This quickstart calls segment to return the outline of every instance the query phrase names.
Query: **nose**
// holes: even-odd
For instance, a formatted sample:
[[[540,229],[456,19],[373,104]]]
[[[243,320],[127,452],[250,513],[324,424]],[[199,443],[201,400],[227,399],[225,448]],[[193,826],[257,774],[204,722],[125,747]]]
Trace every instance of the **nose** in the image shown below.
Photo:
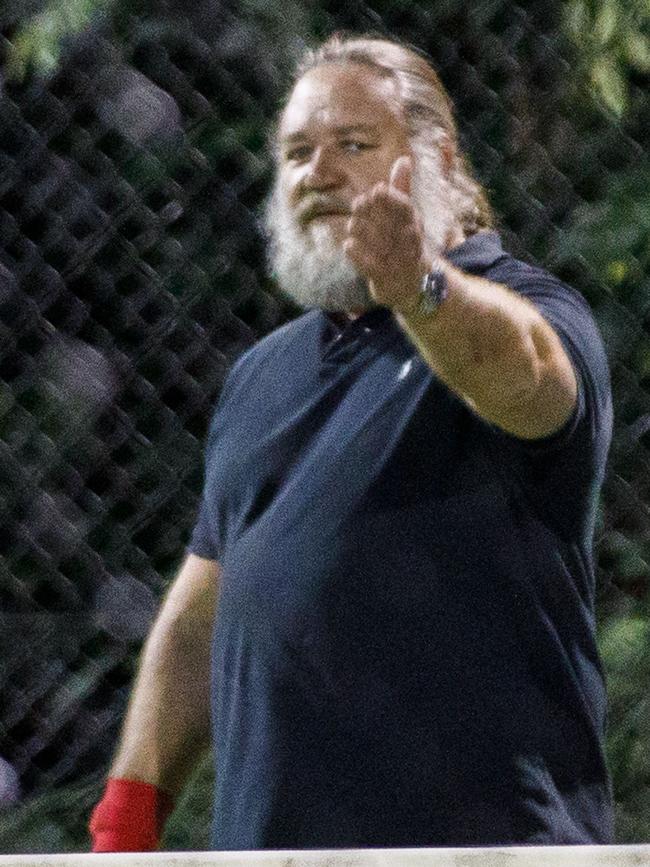
[[[343,180],[342,173],[333,156],[323,147],[316,147],[313,152],[305,170],[301,185],[304,191],[320,192],[330,190],[340,186]]]

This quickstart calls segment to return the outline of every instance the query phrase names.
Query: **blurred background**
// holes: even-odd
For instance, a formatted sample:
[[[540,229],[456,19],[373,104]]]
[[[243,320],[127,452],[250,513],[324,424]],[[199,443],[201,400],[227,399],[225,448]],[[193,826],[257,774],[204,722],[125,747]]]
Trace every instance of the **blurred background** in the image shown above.
[[[276,294],[265,273],[259,215],[273,173],[266,139],[296,58],[305,47],[340,29],[398,36],[429,52],[455,103],[464,146],[495,205],[506,247],[522,258],[544,264],[586,295],[608,345],[617,423],[598,524],[599,637],[610,690],[609,759],[615,782],[618,841],[650,842],[650,56],[650,7],[647,0],[499,0],[285,1],[255,0],[1,0],[0,22],[0,852],[78,851],[87,847],[86,822],[107,770],[140,648],[163,592],[180,562],[195,518],[202,479],[202,447],[209,419],[228,368],[243,349],[299,312]],[[170,823],[164,845],[175,850],[208,847],[211,785],[208,759],[199,768]]]

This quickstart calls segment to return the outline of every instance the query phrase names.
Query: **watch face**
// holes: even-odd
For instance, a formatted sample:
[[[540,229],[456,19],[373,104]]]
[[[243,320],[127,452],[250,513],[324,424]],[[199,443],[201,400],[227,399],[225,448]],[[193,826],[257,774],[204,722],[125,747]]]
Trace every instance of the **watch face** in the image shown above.
[[[447,294],[446,278],[442,270],[435,270],[427,274],[424,279],[420,294],[420,301],[418,307],[421,313],[430,314],[436,310],[445,298]]]

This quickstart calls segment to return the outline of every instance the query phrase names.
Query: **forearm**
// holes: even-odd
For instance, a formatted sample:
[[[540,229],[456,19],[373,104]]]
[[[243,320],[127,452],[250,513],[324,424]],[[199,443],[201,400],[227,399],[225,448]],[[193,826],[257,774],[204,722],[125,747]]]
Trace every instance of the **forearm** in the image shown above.
[[[463,273],[445,263],[448,289],[448,296],[432,316],[418,314],[416,296],[396,310],[398,320],[427,362],[445,384],[474,406],[479,415],[519,436],[531,438],[547,435],[561,426],[570,414],[575,403],[577,386],[571,364],[555,331],[530,302],[505,286]]]
[[[198,618],[189,612],[178,612],[173,590],[163,608],[146,643],[118,749],[109,776],[151,783],[175,797],[182,788],[194,764],[209,741],[210,640],[213,618]]]
[[[389,183],[380,183],[354,201],[343,250],[359,272],[367,281],[370,293],[377,303],[390,307],[425,360],[444,383],[472,405],[482,418],[521,438],[535,439],[555,433],[568,421],[577,402],[577,380],[573,366],[557,334],[531,303],[506,287],[459,271],[443,260],[439,263],[448,280],[448,296],[431,316],[419,313],[419,285],[431,267],[420,221],[411,200],[411,158],[401,155],[392,166]],[[448,234],[449,244],[460,244],[463,236],[457,223]]]
[[[444,265],[448,290],[447,298],[433,316],[418,314],[415,296],[411,305],[403,305],[397,312],[397,318],[433,370],[453,390],[479,403],[487,393],[508,402],[515,401],[519,395],[528,395],[537,387],[546,344],[555,337],[548,324],[530,303],[505,286],[463,273],[450,265]],[[499,389],[495,391],[495,376]]]

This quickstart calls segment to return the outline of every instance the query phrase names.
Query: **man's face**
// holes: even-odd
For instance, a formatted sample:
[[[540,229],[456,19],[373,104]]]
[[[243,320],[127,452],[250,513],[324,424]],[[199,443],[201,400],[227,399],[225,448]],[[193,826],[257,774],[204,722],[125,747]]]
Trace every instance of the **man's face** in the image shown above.
[[[400,111],[394,82],[357,63],[332,63],[312,69],[296,85],[281,119],[278,138],[279,160],[276,184],[267,206],[266,221],[270,237],[270,258],[275,277],[282,288],[303,306],[316,306],[331,310],[362,310],[374,305],[365,282],[356,271],[342,249],[353,200],[380,182],[388,182],[393,163],[402,155],[415,155],[415,183],[422,160],[412,150]],[[429,202],[440,199],[430,182],[425,192]],[[422,197],[423,190],[414,188],[415,200]],[[427,179],[437,173],[428,170]]]
[[[352,201],[357,196],[368,191],[378,182],[388,181],[392,165],[398,157],[410,153],[408,138],[398,111],[394,84],[359,64],[329,64],[311,71],[299,81],[284,112],[279,133],[280,155],[279,183],[304,232],[308,235],[313,225],[328,225],[335,241],[342,243]]]

